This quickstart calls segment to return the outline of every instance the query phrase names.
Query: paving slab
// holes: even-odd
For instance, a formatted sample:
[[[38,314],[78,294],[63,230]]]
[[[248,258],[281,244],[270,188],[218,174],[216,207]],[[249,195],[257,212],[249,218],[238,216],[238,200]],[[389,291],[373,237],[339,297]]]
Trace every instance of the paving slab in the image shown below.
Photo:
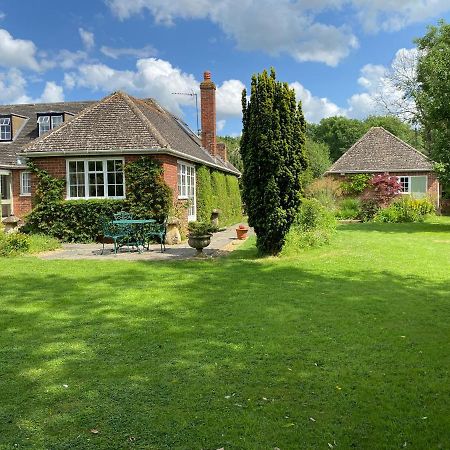
[[[119,249],[118,253],[114,254],[112,244],[106,244],[104,253],[102,254],[102,243],[76,244],[62,244],[61,248],[54,251],[42,253],[36,256],[42,259],[51,260],[75,260],[88,259],[111,260],[159,260],[186,259],[195,258],[197,251],[189,246],[187,241],[180,244],[172,245],[166,245],[166,251],[161,253],[159,244],[151,244],[149,250],[145,249],[140,253],[135,249],[129,249],[126,247]],[[203,250],[207,257],[216,257],[225,255],[239,246],[243,241],[236,238],[236,230],[237,224],[222,231],[213,234],[210,245]],[[249,229],[249,236],[254,234],[252,229]]]

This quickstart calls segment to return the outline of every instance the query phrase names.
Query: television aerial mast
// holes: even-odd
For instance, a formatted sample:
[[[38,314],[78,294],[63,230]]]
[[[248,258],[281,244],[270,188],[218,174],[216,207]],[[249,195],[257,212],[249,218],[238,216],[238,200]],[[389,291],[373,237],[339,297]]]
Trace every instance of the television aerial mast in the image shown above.
[[[197,135],[200,136],[201,131],[199,127],[199,120],[198,101],[198,94],[196,93],[192,90],[190,93],[182,92],[172,92],[172,95],[178,95],[189,96],[195,98],[196,115],[197,131]]]

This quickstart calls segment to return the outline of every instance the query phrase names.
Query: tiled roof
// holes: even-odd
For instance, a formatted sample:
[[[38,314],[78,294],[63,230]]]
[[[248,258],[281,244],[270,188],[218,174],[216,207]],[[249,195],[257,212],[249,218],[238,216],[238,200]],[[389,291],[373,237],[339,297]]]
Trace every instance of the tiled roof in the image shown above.
[[[34,104],[0,105],[0,115],[8,115],[12,114],[21,116],[26,118],[25,124],[13,141],[0,142],[0,167],[13,167],[17,166],[17,159],[18,155],[25,146],[38,137],[37,117],[37,113],[62,112],[68,112],[73,114],[77,114],[84,109],[93,103],[92,101],[87,101],[83,102],[45,103]]]
[[[374,172],[433,171],[433,162],[423,154],[391,133],[381,127],[373,127],[345,153],[334,163],[327,173],[355,173]]]
[[[89,106],[72,119],[51,132],[28,144],[23,150],[23,154],[33,156],[43,153],[47,154],[77,154],[77,155],[114,152],[171,153],[188,160],[201,163],[234,173],[239,174],[238,170],[229,163],[212,156],[202,147],[199,139],[183,122],[164,109],[151,99],[141,100],[128,95],[122,92],[115,92],[102,100]]]

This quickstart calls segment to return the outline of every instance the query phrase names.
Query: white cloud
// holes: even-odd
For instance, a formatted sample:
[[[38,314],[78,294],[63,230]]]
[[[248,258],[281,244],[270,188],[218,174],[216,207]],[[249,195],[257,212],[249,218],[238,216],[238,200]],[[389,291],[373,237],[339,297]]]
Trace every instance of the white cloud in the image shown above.
[[[153,97],[166,108],[178,115],[182,115],[182,106],[195,106],[192,96],[186,95],[177,95],[173,93],[187,94],[192,93],[199,93],[199,82],[193,74],[187,74],[167,61],[155,58],[145,58],[137,60],[136,70],[116,70],[105,64],[83,64],[75,71],[65,74],[64,83],[69,90],[78,86],[107,93],[117,90],[123,90],[139,97]],[[241,96],[244,85],[240,80],[228,80],[219,85],[216,92],[217,106],[217,113],[220,120],[226,117],[241,115]]]
[[[88,50],[92,49],[95,45],[95,42],[94,33],[88,31],[80,27],[78,30],[82,41],[85,48]]]
[[[218,120],[216,125],[217,131],[218,132],[222,131],[224,128],[226,124],[226,120],[222,119],[223,120]]]
[[[16,39],[5,29],[0,29],[0,66],[6,67],[25,68],[37,71],[41,68],[36,60],[36,47],[34,43],[28,40]]]
[[[4,12],[0,11],[0,20],[1,20],[5,19],[6,15]]]
[[[432,18],[437,17],[450,10],[450,4],[447,0],[352,0],[352,4],[358,9],[358,17],[366,31],[372,32],[376,32],[380,30],[389,31],[397,31],[411,24],[416,23],[425,22]]]
[[[0,103],[7,104],[39,103],[46,102],[59,102],[64,100],[63,88],[52,81],[46,83],[42,94],[37,98],[30,97],[27,93],[27,81],[22,72],[18,69],[11,69],[5,73],[0,73]]]
[[[227,80],[217,87],[216,96],[216,101],[217,113],[219,117],[236,116],[240,116],[242,112],[242,92],[245,86],[240,80]]]
[[[236,41],[239,48],[245,50],[262,50],[272,55],[285,53],[300,61],[314,61],[323,62],[334,67],[357,46],[357,40],[348,27],[320,23],[314,21],[314,13],[339,6],[342,0],[303,1],[281,0],[225,0],[221,1],[205,0],[181,0],[174,2],[159,0],[106,0],[111,9],[119,18],[124,19],[149,9],[157,23],[172,25],[177,18],[188,19],[208,19],[217,24],[226,34]]]
[[[319,122],[322,118],[339,115],[346,115],[346,111],[324,97],[322,98],[313,96],[311,92],[300,83],[296,81],[290,84],[290,87],[295,91],[297,100],[302,102],[302,107],[306,120],[313,123]]]
[[[114,14],[122,20],[146,10],[152,14],[156,23],[172,26],[176,19],[207,19],[216,24],[244,50],[261,50],[273,55],[284,53],[288,54],[298,61],[312,61],[323,62],[334,67],[358,45],[357,39],[348,26],[353,23],[351,12],[342,16],[342,24],[320,22],[325,17],[322,13],[345,8],[354,13],[366,32],[395,31],[414,23],[423,22],[442,15],[445,11],[450,11],[450,4],[448,0],[220,0],[180,0],[171,2],[164,0],[106,0]]]
[[[115,59],[128,56],[138,58],[147,58],[152,57],[157,55],[157,50],[153,46],[149,45],[141,48],[115,48],[104,46],[101,47],[100,50],[104,55],[109,57]]]
[[[189,93],[197,91],[199,84],[193,75],[185,73],[170,64],[170,62],[154,58],[138,59],[135,71],[127,70],[116,70],[104,64],[85,64],[80,66],[77,71],[65,75],[65,84],[67,88],[82,87],[105,93],[117,90],[122,90],[141,97],[150,97],[154,98],[175,114],[182,114],[181,105],[193,105],[192,97],[186,96],[172,95],[173,92]]]
[[[23,75],[21,71],[17,69],[11,69],[5,73],[0,73],[0,103],[5,104],[26,103],[29,101],[29,97],[26,94],[26,88],[27,82]]]
[[[54,82],[51,81],[46,83],[44,90],[40,98],[35,101],[38,103],[49,103],[64,102],[64,94],[63,87],[58,85]]]

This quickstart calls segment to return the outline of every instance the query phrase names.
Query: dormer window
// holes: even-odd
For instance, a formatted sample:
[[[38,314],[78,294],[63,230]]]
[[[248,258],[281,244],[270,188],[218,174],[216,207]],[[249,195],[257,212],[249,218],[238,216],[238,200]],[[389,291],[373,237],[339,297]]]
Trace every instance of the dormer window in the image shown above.
[[[0,117],[0,141],[11,141],[11,135],[12,137],[11,128],[11,118],[9,117]]]
[[[41,136],[45,133],[55,128],[60,125],[63,121],[63,117],[62,113],[57,115],[39,115],[37,121],[39,129],[39,136]]]

